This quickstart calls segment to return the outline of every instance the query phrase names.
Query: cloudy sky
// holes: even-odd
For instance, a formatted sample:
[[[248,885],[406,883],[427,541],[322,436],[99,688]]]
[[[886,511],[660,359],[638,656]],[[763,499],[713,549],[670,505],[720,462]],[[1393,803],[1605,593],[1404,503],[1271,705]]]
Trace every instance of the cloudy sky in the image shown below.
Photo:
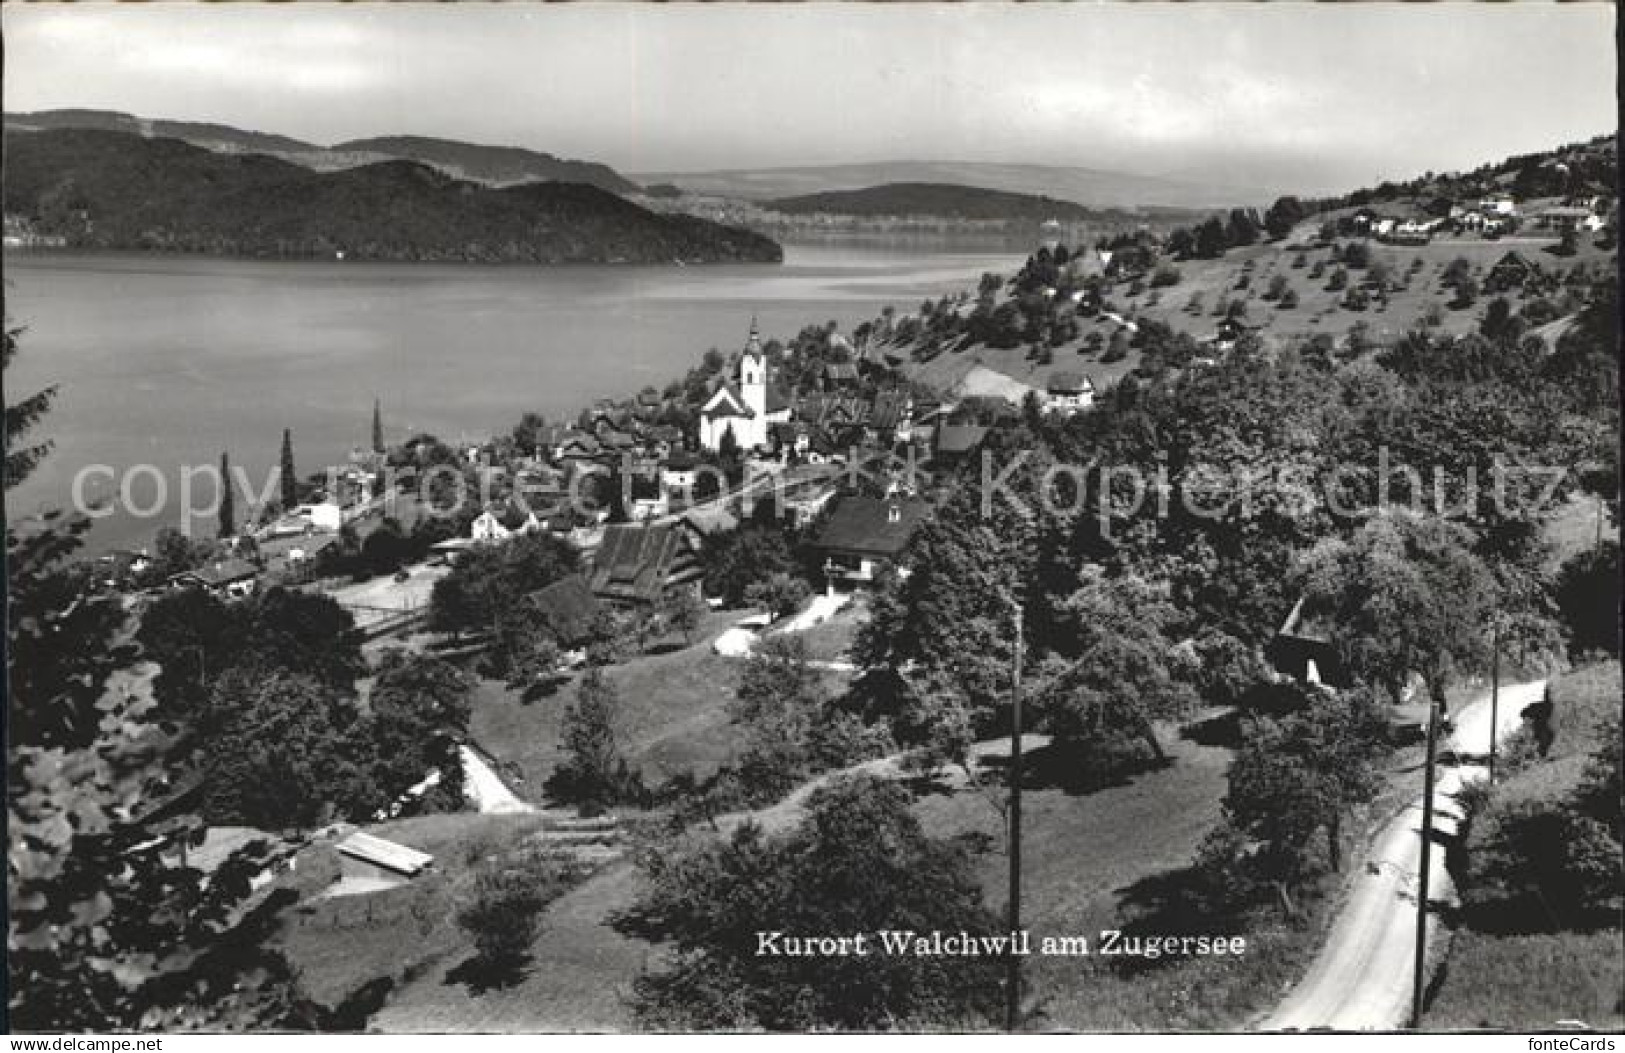
[[[102,107],[155,117],[214,121],[326,143],[380,134],[415,133],[521,146],[605,161],[629,173],[904,159],[1026,162],[1325,189],[1460,167],[1609,131],[1616,125],[1613,6],[1593,4],[1271,5],[978,4],[649,6],[640,4],[278,5],[4,5],[6,110]]]

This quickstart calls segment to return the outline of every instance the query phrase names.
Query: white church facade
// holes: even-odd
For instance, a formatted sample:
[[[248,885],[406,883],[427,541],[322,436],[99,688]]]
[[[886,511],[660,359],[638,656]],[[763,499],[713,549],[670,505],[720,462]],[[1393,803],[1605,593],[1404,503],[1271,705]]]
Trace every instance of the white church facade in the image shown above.
[[[790,405],[770,380],[768,360],[761,346],[758,328],[753,318],[747,345],[740,355],[737,383],[724,382],[705,403],[700,414],[700,442],[707,450],[721,450],[726,433],[731,432],[740,450],[748,450],[767,445],[772,426],[791,421]]]

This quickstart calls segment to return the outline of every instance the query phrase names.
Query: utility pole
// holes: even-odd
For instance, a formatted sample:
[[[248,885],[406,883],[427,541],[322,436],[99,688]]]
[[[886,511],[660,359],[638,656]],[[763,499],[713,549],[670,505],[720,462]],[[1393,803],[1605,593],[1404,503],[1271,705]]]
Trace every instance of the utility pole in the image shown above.
[[[1417,892],[1417,914],[1411,1027],[1419,1030],[1422,1021],[1425,980],[1425,962],[1427,942],[1427,912],[1432,839],[1434,780],[1434,764],[1439,713],[1439,704],[1435,701],[1430,705],[1427,738],[1422,823],[1421,827],[1419,876]]]
[[[1500,621],[1498,616],[1493,624],[1492,637],[1492,672],[1491,721],[1488,772],[1489,783],[1493,785],[1497,758],[1498,720],[1498,703],[1500,672]]]
[[[1023,612],[1018,602],[1014,609],[1015,631],[1015,647],[1012,665],[1012,691],[1009,831],[1009,880],[1008,925],[1011,937],[1011,951],[1008,959],[1006,986],[1006,1031],[1014,1033],[1019,1027],[1020,965],[1018,934],[1020,929],[1021,849],[1021,779],[1022,699],[1021,695],[1022,655],[1024,645]]]

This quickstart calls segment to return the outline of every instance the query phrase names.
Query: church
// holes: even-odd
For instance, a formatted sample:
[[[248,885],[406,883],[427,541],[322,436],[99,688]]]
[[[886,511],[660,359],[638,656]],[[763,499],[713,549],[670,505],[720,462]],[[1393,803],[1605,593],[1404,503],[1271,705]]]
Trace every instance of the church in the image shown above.
[[[702,407],[700,415],[700,442],[707,450],[720,450],[725,435],[731,430],[739,449],[747,451],[768,444],[771,426],[790,422],[791,416],[790,403],[770,380],[768,360],[762,348],[757,324],[753,318],[747,344],[740,356],[737,383],[723,382]]]

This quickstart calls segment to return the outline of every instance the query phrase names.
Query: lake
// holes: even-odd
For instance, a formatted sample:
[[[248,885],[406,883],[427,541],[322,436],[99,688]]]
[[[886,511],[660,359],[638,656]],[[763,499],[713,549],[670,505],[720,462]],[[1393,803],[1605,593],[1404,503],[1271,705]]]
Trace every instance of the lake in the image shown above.
[[[373,399],[381,399],[387,442],[426,430],[448,440],[484,438],[507,431],[527,409],[561,420],[599,397],[623,397],[679,377],[712,346],[729,353],[743,344],[754,313],[765,337],[790,338],[804,326],[834,320],[845,330],[892,305],[909,312],[923,299],[973,287],[983,271],[1013,272],[1021,254],[932,242],[886,245],[869,240],[852,244],[786,244],[785,263],[688,267],[553,267],[252,261],[106,254],[6,253],[8,324],[26,326],[17,360],[5,379],[9,400],[52,383],[60,396],[39,430],[55,442],[55,453],[7,502],[10,517],[70,504],[73,480],[83,466],[104,464],[122,476],[134,464],[153,464],[166,478],[167,502],[151,477],[137,478],[130,492],[137,507],[158,506],[158,514],[142,519],[121,508],[97,525],[90,548],[141,547],[162,525],[179,525],[178,481],[182,465],[216,465],[223,450],[260,486],[277,458],[283,427],[292,429],[296,463],[301,476],[344,460],[351,448],[369,443]],[[89,496],[107,498],[117,491],[104,475],[90,478]]]

